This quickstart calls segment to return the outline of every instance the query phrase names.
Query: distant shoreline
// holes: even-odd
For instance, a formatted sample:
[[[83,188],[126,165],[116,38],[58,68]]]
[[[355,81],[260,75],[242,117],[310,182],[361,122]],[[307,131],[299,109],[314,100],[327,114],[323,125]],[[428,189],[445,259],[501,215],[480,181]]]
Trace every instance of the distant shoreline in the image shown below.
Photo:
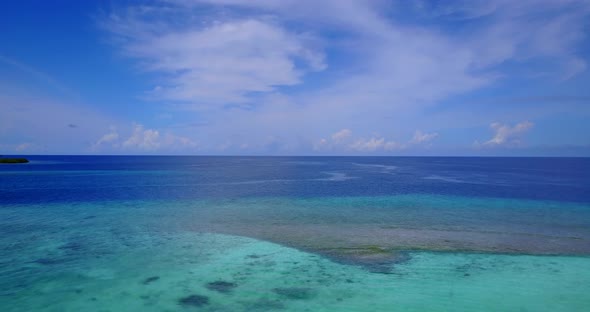
[[[14,164],[29,163],[29,160],[25,158],[0,158],[0,164]]]

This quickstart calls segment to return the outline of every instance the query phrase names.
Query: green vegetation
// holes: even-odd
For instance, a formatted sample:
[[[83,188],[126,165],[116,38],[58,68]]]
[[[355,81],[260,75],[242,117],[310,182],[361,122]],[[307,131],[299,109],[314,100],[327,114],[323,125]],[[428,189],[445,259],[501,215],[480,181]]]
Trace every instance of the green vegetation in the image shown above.
[[[27,163],[30,161],[24,158],[0,158],[0,163],[3,164],[8,164],[23,163]]]

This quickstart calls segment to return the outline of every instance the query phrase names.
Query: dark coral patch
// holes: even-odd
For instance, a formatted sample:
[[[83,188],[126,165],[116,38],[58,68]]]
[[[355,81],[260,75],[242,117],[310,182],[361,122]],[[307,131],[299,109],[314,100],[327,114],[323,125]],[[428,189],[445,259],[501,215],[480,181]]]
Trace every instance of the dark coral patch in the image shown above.
[[[185,297],[179,299],[178,302],[180,305],[190,307],[201,307],[209,304],[209,298],[205,296],[193,294],[189,296]]]
[[[52,265],[61,264],[66,262],[68,261],[64,259],[52,258],[41,258],[36,260],[35,260],[32,262],[37,263],[43,265]]]
[[[281,301],[277,300],[270,300],[266,298],[261,298],[254,302],[246,303],[246,311],[264,311],[281,310],[285,309],[285,306]]]
[[[214,281],[216,282],[211,282],[206,285],[206,287],[210,290],[217,291],[223,293],[228,293],[232,291],[238,285],[235,283],[224,281]]]
[[[151,276],[153,277],[149,277],[142,281],[142,284],[147,285],[151,283],[160,279],[160,277],[158,276]]]
[[[311,288],[297,287],[292,287],[288,288],[274,288],[273,291],[277,294],[283,297],[290,299],[299,300],[303,300],[312,298],[315,294]]]
[[[76,251],[80,251],[83,249],[83,245],[77,242],[70,242],[68,243],[63,245],[57,248],[63,250]]]

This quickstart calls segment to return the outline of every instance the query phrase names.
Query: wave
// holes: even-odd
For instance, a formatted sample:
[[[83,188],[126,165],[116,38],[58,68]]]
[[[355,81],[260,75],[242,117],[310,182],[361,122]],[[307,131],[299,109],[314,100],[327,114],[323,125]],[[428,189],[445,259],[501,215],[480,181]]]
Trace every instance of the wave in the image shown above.
[[[344,181],[352,179],[355,179],[356,177],[349,176],[345,173],[339,172],[322,172],[322,173],[330,175],[331,176],[326,178],[312,179],[314,181]]]
[[[434,180],[447,182],[454,183],[471,183],[469,182],[451,177],[442,176],[436,175],[431,175],[426,177],[422,178],[424,179],[429,180]]]
[[[317,181],[344,181],[352,179],[356,179],[357,177],[350,176],[345,173],[341,172],[321,172],[329,176],[324,178],[304,179],[278,179],[256,180],[241,181],[229,182],[207,183],[199,183],[195,185],[244,185],[253,184],[276,183],[289,183],[294,182]]]
[[[324,162],[316,161],[286,161],[285,164],[302,165],[321,165],[325,164]]]
[[[381,173],[392,174],[394,170],[395,171],[399,168],[396,166],[391,165],[375,164],[351,163],[354,164],[352,165],[369,169],[372,169]]]

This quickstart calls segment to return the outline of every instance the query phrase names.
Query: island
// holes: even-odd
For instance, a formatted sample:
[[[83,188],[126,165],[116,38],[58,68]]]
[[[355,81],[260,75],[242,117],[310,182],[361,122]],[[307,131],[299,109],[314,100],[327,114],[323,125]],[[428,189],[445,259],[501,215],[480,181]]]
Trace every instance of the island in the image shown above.
[[[24,158],[0,158],[0,164],[13,164],[24,163],[28,163],[29,161],[28,159]]]

